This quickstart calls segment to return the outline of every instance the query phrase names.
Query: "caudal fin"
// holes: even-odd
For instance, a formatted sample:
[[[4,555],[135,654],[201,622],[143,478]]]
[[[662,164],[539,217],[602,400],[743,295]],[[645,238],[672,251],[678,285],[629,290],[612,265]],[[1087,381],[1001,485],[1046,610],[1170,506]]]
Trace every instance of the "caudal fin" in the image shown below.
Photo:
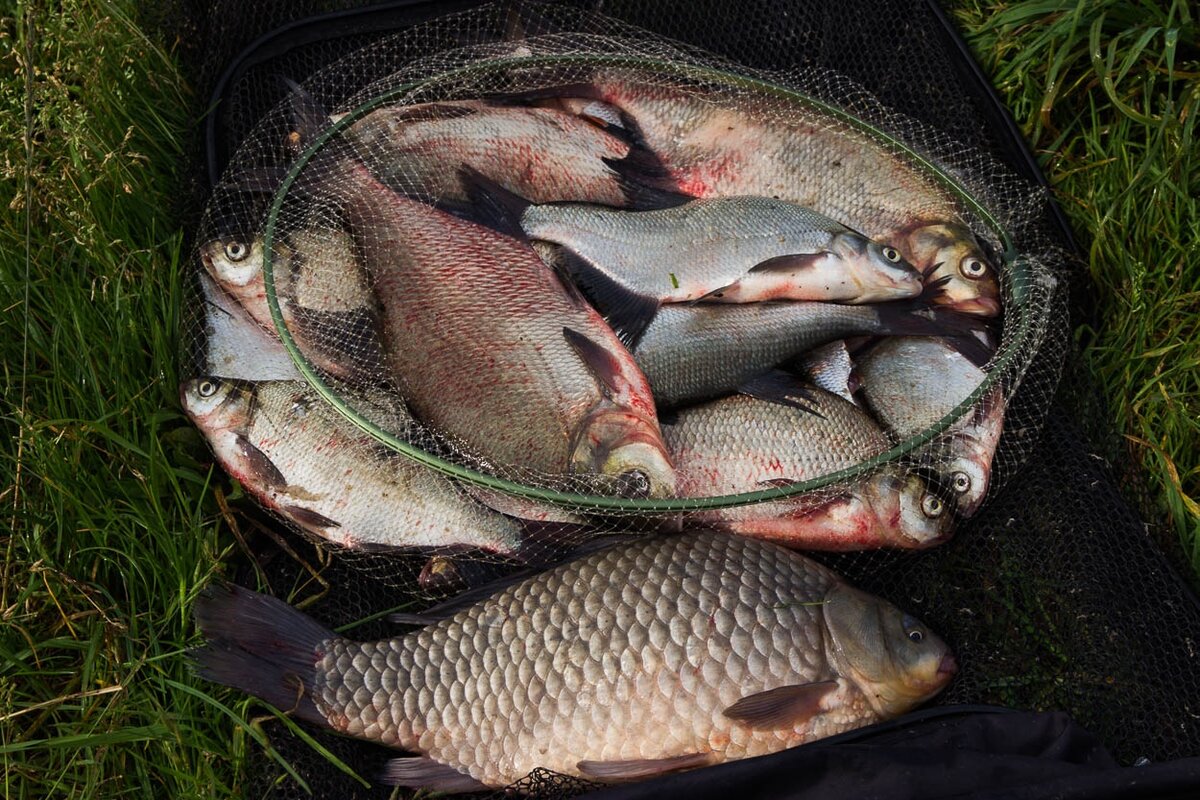
[[[205,646],[191,654],[199,675],[211,681],[233,687],[255,696],[300,719],[321,725],[329,725],[312,700],[311,694],[316,675],[315,665],[324,655],[323,644],[336,635],[280,600],[229,584],[211,584],[202,591],[193,612],[198,626],[207,639]]]

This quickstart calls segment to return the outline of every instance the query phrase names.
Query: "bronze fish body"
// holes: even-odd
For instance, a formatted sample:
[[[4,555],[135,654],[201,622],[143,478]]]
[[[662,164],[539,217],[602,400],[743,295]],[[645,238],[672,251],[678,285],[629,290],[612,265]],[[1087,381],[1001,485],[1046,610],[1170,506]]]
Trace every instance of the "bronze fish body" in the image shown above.
[[[920,623],[886,602],[849,586],[838,575],[805,557],[775,545],[708,531],[666,537],[650,537],[593,553],[517,583],[405,636],[363,644],[337,636],[280,601],[234,587],[209,587],[196,605],[196,618],[209,643],[196,655],[203,677],[243,689],[316,724],[418,754],[390,762],[387,781],[447,792],[508,785],[538,767],[602,781],[629,780],[776,751],[898,715],[937,693],[955,673],[955,661],[944,643]]]

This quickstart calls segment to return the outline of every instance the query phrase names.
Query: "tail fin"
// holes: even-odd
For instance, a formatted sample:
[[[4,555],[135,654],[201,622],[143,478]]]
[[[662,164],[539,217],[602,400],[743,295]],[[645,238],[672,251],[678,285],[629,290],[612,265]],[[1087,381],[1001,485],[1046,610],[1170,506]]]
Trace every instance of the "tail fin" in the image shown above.
[[[511,191],[468,165],[463,165],[459,170],[460,180],[471,202],[475,204],[477,221],[499,232],[519,239],[523,241],[527,238],[521,226],[521,218],[525,211],[531,204],[529,200]]]
[[[875,305],[879,316],[879,333],[885,335],[935,336],[950,339],[957,350],[978,366],[984,366],[990,359],[994,352],[975,335],[980,331],[987,329],[987,321],[980,317],[929,304],[918,300],[897,301]]]
[[[323,643],[335,637],[333,633],[280,600],[232,585],[212,583],[204,589],[196,603],[194,613],[197,625],[207,638],[206,645],[192,654],[199,676],[247,692],[303,720],[325,726],[329,724],[312,701],[311,693],[316,676],[315,665],[324,655]]]

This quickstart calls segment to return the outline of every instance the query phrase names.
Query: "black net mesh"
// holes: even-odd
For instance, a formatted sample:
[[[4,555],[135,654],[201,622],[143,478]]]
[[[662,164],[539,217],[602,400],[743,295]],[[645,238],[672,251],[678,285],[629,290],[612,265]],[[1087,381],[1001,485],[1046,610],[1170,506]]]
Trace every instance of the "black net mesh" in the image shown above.
[[[938,703],[994,703],[1021,708],[1066,710],[1098,734],[1122,761],[1167,759],[1200,752],[1200,687],[1193,664],[1200,635],[1200,610],[1147,535],[1141,519],[1121,500],[1109,468],[1080,438],[1068,412],[1050,404],[1070,320],[1061,312],[1050,317],[1046,338],[1009,410],[1002,447],[1014,455],[996,461],[996,482],[1004,487],[948,544],[919,555],[882,554],[824,558],[852,582],[910,609],[945,637],[959,655],[963,670]],[[783,70],[812,65],[839,71],[899,111],[1034,178],[1011,133],[956,54],[933,9],[921,2],[785,4],[764,2],[618,2],[559,4],[587,8],[758,69]],[[215,181],[253,128],[287,97],[280,75],[299,82],[359,48],[439,15],[467,8],[471,3],[392,3],[292,28],[266,38],[224,75],[244,46],[282,25],[343,3],[217,4],[188,19],[196,28],[192,52],[198,96],[218,84],[221,101],[209,119],[207,161],[196,165]],[[373,562],[378,581],[353,563],[282,533],[299,558],[282,551],[272,537],[252,537],[255,554],[273,592],[284,597],[301,584],[300,597],[320,596],[305,610],[332,627],[347,624],[413,600],[395,587],[426,566],[421,559]],[[391,789],[364,786],[333,768],[324,757],[276,723],[267,724],[273,747],[303,776],[317,797],[388,797]],[[314,732],[321,744],[370,782],[390,755],[380,748]],[[308,794],[263,755],[251,770],[246,797],[302,797]],[[587,786],[562,776],[534,775],[525,789],[544,796],[576,795]],[[1031,234],[1067,249],[1069,235],[1050,212],[1029,223]],[[330,87],[322,99],[336,103],[395,67],[382,60],[374,76],[366,59],[342,98]],[[377,619],[346,632],[363,640],[395,632]],[[270,527],[261,514],[246,506],[238,511]],[[465,44],[448,35],[445,47]],[[247,566],[244,582],[256,580]]]

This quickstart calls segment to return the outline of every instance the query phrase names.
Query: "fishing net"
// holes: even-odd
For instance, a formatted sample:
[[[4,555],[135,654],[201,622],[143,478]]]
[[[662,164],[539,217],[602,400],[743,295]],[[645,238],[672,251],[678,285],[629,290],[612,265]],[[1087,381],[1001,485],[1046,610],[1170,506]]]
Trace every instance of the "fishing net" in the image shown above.
[[[218,81],[221,103],[209,118],[208,171],[214,187],[197,234],[197,250],[261,261],[266,316],[258,319],[196,259],[193,317],[183,331],[189,375],[251,382],[287,381],[291,392],[277,399],[290,415],[327,418],[341,440],[372,447],[377,457],[413,470],[470,506],[484,489],[565,509],[576,528],[519,533],[547,560],[586,536],[696,518],[696,507],[815,492],[829,495],[890,463],[925,476],[947,461],[947,430],[999,391],[1005,417],[986,506],[945,544],[921,554],[881,552],[822,557],[851,580],[911,610],[945,636],[961,658],[962,674],[937,703],[988,702],[1024,708],[1062,708],[1096,730],[1123,760],[1169,758],[1197,752],[1200,690],[1189,677],[1200,616],[1118,496],[1105,466],[1089,455],[1060,411],[1047,422],[1067,341],[1065,238],[1008,130],[956,59],[935,14],[925,4],[900,2],[858,10],[833,4],[604,3],[602,18],[559,3],[515,21],[505,7],[403,2],[305,25],[265,39]],[[346,138],[354,124],[378,109],[464,102],[589,80],[600,64],[625,76],[777,122],[819,108],[952,189],[956,213],[994,251],[1001,268],[1002,308],[999,344],[981,384],[949,414],[881,454],[833,475],[749,497],[648,501],[613,496],[563,474],[490,459],[448,432],[422,424],[406,413],[404,389],[380,362],[372,312],[360,302],[374,282],[338,175],[348,154],[372,155]],[[426,547],[406,554],[340,546],[283,508],[276,493],[267,505],[309,540],[283,539],[295,559],[269,539],[255,542],[261,575],[278,595],[313,593],[316,573],[327,588],[311,612],[328,625],[345,624],[503,573],[532,558],[527,544],[518,559],[503,548]],[[247,9],[216,4],[203,24],[207,48],[195,67],[202,86],[260,33],[320,8],[304,5]],[[389,796],[333,770],[324,756],[279,728],[271,742],[320,796]],[[323,744],[370,782],[389,755],[380,748],[323,736]],[[298,784],[265,765],[247,796],[303,797]],[[387,185],[420,203],[448,205],[420,176],[400,170]],[[554,776],[532,776],[535,794],[569,797],[585,787]],[[348,631],[358,639],[389,635],[395,631],[378,621]],[[360,281],[338,280],[336,269],[350,262],[364,269]],[[276,525],[247,505],[239,511],[266,530]]]
[[[223,291],[239,302],[259,345],[214,364],[212,336],[193,349],[202,357],[198,375],[243,381],[232,392],[246,394],[239,437],[225,463],[248,484],[269,507],[303,531],[372,555],[363,561],[378,565],[380,549],[457,550],[452,584],[462,584],[471,562],[513,558],[533,564],[589,533],[764,515],[735,507],[777,500],[778,513],[812,509],[863,487],[882,469],[899,480],[919,474],[932,519],[953,495],[936,495],[964,423],[989,414],[1020,434],[1036,428],[1055,382],[1062,341],[1045,335],[1062,313],[1058,277],[1062,257],[1036,228],[1046,195],[987,155],[895,111],[828,68],[759,71],[604,17],[551,6],[490,5],[438,18],[362,47],[309,77],[246,133],[213,192],[198,238],[206,292]],[[648,459],[579,466],[553,424],[537,425],[557,410],[529,403],[522,385],[541,378],[507,350],[531,343],[528,358],[565,348],[562,317],[542,312],[554,281],[518,278],[520,256],[537,261],[524,243],[445,213],[476,214],[462,171],[482,149],[512,147],[528,162],[560,135],[601,137],[613,161],[633,156],[628,144],[566,114],[541,112],[550,133],[542,144],[522,142],[523,123],[539,110],[503,104],[503,98],[543,98],[597,82],[636,87],[724,120],[853,141],[847,159],[866,149],[927,185],[940,204],[937,220],[969,227],[998,266],[1002,314],[998,349],[966,396],[944,415],[807,475],[781,477],[782,486],[725,482],[676,497],[672,481]],[[386,521],[399,535],[381,539],[377,526],[335,512],[418,488],[454,518],[435,531],[406,538],[402,529],[427,522],[436,510]],[[548,186],[515,175],[509,182],[541,194],[540,201],[606,199],[605,186],[576,196],[577,185]],[[302,451],[290,454],[287,467],[262,441],[276,442],[284,430],[314,432],[311,470]],[[996,487],[1027,455],[1029,436],[1005,437],[993,465]],[[838,162],[803,191],[818,203],[838,196],[845,177]],[[470,134],[440,133],[457,117],[490,119],[489,135],[455,150]],[[257,362],[264,351],[278,372],[292,379],[281,386],[265,386]],[[490,130],[515,117],[517,135],[498,144]],[[737,432],[717,457],[737,463]],[[593,429],[570,428],[566,434],[587,443]],[[576,381],[588,357],[581,354],[566,382]],[[395,474],[372,490],[366,486],[382,470]],[[509,516],[486,519],[478,501]],[[513,331],[507,319],[524,314],[530,323]],[[1018,392],[1039,353],[1043,365]],[[201,382],[196,392],[220,391],[217,383]],[[436,584],[429,561],[422,586]],[[549,526],[571,523],[570,536]],[[473,391],[462,405],[461,382]],[[578,405],[578,392],[560,402]]]

